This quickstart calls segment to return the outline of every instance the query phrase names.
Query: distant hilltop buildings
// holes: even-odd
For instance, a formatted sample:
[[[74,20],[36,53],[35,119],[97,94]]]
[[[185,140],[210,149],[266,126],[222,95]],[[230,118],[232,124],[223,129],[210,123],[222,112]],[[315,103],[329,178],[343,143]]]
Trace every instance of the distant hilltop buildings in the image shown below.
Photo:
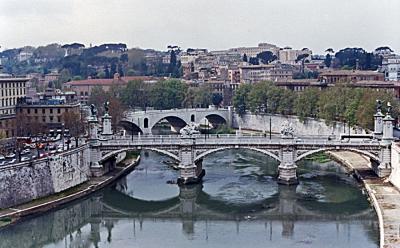
[[[77,102],[83,105],[88,104],[93,87],[101,87],[105,92],[113,86],[125,87],[132,80],[140,80],[146,83],[151,83],[170,78],[176,78],[183,81],[190,87],[209,86],[213,93],[221,95],[226,106],[232,104],[232,97],[241,84],[253,84],[264,81],[271,81],[277,86],[296,91],[302,91],[310,87],[321,89],[345,82],[354,87],[373,88],[378,90],[393,91],[399,96],[400,80],[400,56],[396,55],[389,47],[379,47],[370,53],[361,48],[345,48],[335,52],[330,48],[323,54],[315,54],[308,48],[295,49],[290,47],[281,47],[268,43],[261,43],[253,47],[237,47],[212,52],[204,48],[190,48],[183,50],[175,45],[169,45],[166,51],[158,51],[153,49],[127,48],[126,44],[118,43],[86,47],[78,42],[64,45],[52,44],[36,48],[28,46],[21,48],[6,50],[0,53],[0,64],[9,75],[0,75],[1,96],[0,103],[0,120],[9,120],[0,122],[0,130],[6,130],[7,136],[12,136],[13,132],[10,116],[14,116],[18,98],[24,97],[33,99],[47,90],[49,86],[75,92]],[[52,116],[53,124],[59,123],[60,115]],[[49,121],[50,116],[45,116],[45,122]],[[42,116],[33,117],[43,120]]]

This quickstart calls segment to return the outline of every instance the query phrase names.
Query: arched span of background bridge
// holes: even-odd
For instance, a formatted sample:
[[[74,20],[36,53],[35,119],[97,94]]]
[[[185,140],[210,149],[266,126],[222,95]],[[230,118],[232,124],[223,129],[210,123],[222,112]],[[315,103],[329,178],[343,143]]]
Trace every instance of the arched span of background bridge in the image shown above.
[[[178,132],[182,128],[191,122],[201,124],[204,119],[207,119],[207,122],[214,126],[225,124],[231,127],[232,119],[232,109],[224,109],[210,108],[208,109],[190,109],[168,110],[160,110],[138,111],[137,112],[131,111],[127,111],[120,122],[120,125],[131,133],[138,134],[136,133],[148,134],[152,134],[153,127],[162,120],[168,121],[174,130]]]

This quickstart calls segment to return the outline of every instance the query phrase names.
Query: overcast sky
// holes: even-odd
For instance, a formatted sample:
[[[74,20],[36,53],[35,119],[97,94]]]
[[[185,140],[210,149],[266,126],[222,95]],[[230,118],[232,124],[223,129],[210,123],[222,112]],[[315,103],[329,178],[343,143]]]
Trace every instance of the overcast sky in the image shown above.
[[[214,50],[240,46],[254,46],[261,42],[273,43],[279,46],[290,46],[294,48],[308,47],[316,53],[320,53],[330,46],[336,50],[350,46],[356,46],[371,50],[382,45],[388,45],[400,53],[400,0],[0,0],[0,40],[1,50],[29,45],[37,46],[52,43],[64,44],[74,42],[97,45],[108,42],[122,42],[131,47],[152,48],[165,50],[168,44],[175,44],[184,48],[193,47]]]

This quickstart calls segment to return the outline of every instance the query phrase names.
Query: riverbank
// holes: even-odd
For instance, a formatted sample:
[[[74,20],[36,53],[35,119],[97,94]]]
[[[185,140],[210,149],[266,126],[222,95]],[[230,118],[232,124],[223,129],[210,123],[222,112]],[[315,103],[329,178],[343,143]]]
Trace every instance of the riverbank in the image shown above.
[[[123,161],[111,172],[103,176],[90,179],[89,181],[59,193],[23,204],[10,208],[0,210],[0,228],[17,223],[23,217],[36,215],[56,208],[76,200],[87,196],[111,184],[132,171],[140,161],[140,155],[135,158],[129,158]]]
[[[363,183],[378,216],[380,231],[380,247],[385,248],[391,248],[400,247],[400,191],[387,180],[388,179],[378,177],[369,166],[369,160],[362,156],[349,151],[342,151],[338,152],[327,152],[331,157],[341,163],[345,164],[356,177],[359,181]]]

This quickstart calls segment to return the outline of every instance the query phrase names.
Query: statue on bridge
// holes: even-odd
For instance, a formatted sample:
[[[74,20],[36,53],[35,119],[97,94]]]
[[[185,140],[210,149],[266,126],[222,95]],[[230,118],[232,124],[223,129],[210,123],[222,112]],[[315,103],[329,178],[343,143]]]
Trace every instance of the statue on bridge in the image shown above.
[[[382,101],[378,99],[376,101],[377,114],[378,113],[382,112]]]
[[[280,132],[284,137],[289,137],[289,136],[293,138],[294,136],[294,129],[292,125],[292,123],[290,123],[287,121],[286,121],[282,124]]]
[[[107,115],[109,112],[109,108],[110,102],[108,101],[107,100],[104,104],[105,115]]]
[[[197,126],[194,122],[190,123],[184,127],[180,130],[180,134],[185,137],[186,136],[191,136],[195,134],[199,134],[201,133],[197,130],[198,126],[198,124]]]
[[[97,110],[94,104],[91,104],[90,107],[91,112],[91,116],[96,116],[97,114]]]

